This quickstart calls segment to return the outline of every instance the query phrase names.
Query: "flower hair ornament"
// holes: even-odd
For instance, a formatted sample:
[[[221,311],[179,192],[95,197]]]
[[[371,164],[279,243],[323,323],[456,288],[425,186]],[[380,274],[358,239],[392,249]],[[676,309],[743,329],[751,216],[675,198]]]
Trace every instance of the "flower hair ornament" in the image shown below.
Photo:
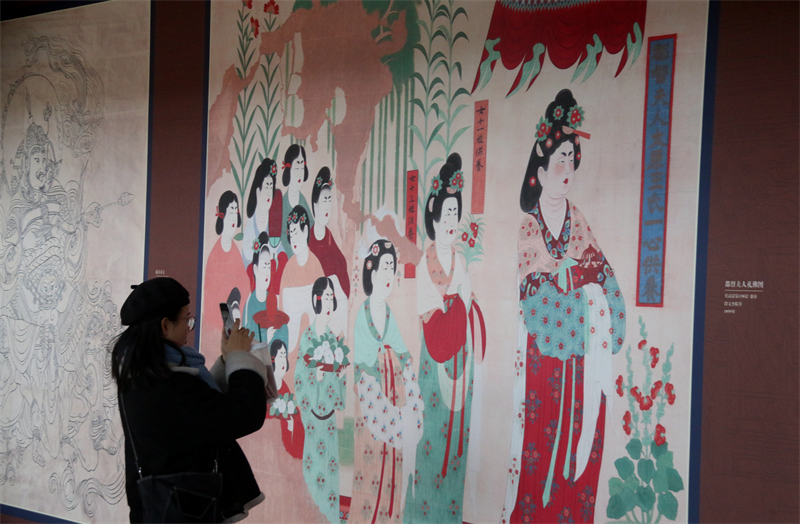
[[[261,245],[258,240],[257,238],[254,242],[253,248],[253,252],[256,253],[257,253],[260,251]]]
[[[270,173],[274,176],[278,175],[277,174],[277,164],[275,163],[273,163],[270,168]]]
[[[540,143],[544,142],[545,147],[549,149],[553,146],[553,139],[549,135],[554,126],[558,126],[554,134],[556,140],[560,140],[562,131],[564,135],[575,135],[575,143],[579,144],[579,136],[590,140],[591,134],[576,129],[583,124],[585,117],[585,113],[581,106],[576,105],[565,112],[561,106],[557,106],[553,111],[553,117],[555,124],[551,123],[548,119],[542,116],[536,128],[536,140],[535,151],[539,157],[545,157]],[[535,184],[534,180],[531,185]]]
[[[446,188],[447,194],[454,194],[462,191],[464,184],[464,176],[462,171],[458,169],[453,175],[450,180],[450,185]]]
[[[321,177],[317,177],[316,182],[316,186],[323,188],[326,187],[332,187],[334,184],[332,180],[326,181],[328,182],[323,183],[323,178]]]
[[[216,206],[216,211],[215,216],[221,219],[224,219],[225,217],[225,213],[221,213],[219,210],[219,206]]]
[[[431,183],[431,187],[429,192],[428,199],[432,198],[433,196],[437,196],[442,187],[442,183],[440,178],[437,174],[432,180]]]
[[[297,213],[293,213],[287,216],[287,227],[288,227],[293,223],[297,223],[298,221],[297,217]]]

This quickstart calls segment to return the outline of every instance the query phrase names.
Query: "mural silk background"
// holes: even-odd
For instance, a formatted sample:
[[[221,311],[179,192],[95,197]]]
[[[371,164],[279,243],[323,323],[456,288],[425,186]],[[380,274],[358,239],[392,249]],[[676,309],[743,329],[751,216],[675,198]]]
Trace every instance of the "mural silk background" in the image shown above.
[[[2,267],[0,290],[0,501],[70,521],[126,521],[128,514],[124,488],[123,436],[106,351],[109,341],[120,330],[118,312],[132,285],[140,282],[143,269],[147,158],[147,130],[150,6],[144,2],[110,2],[2,23],[2,145],[0,181],[0,247]]]
[[[249,0],[211,3],[209,110],[201,352],[215,358],[221,326],[217,304],[225,302],[261,331],[262,356],[280,369],[282,395],[261,431],[243,440],[268,503],[252,510],[257,521],[583,521],[686,520],[696,224],[707,5],[702,3],[590,3],[440,2],[283,2]],[[337,307],[319,325],[314,283],[328,276]],[[563,154],[566,164],[538,169],[530,160]],[[544,195],[521,208],[526,183]]]

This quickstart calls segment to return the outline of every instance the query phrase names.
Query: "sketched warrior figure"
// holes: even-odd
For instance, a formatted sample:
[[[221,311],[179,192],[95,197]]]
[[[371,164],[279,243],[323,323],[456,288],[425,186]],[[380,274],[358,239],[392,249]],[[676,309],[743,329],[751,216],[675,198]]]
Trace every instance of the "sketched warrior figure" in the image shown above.
[[[81,52],[62,40],[48,37],[30,38],[23,44],[29,70],[12,85],[4,105],[0,137],[2,164],[0,175],[0,367],[0,484],[11,483],[41,467],[63,506],[71,510],[80,504],[87,517],[95,514],[97,496],[114,505],[124,497],[123,476],[102,480],[92,476],[102,459],[121,464],[119,439],[110,418],[117,401],[110,393],[105,348],[119,326],[110,283],[91,282],[84,276],[88,255],[87,236],[90,225],[101,226],[103,210],[112,205],[127,205],[134,196],[124,192],[114,203],[83,205],[85,177],[103,110],[103,89],[101,77],[88,65]],[[23,94],[27,124],[19,142],[17,128],[9,124],[9,114],[18,115]],[[56,155],[70,155],[70,166],[79,166],[80,174],[64,172],[64,162]],[[32,111],[31,92],[42,111]],[[7,159],[6,152],[17,144],[13,157]]]

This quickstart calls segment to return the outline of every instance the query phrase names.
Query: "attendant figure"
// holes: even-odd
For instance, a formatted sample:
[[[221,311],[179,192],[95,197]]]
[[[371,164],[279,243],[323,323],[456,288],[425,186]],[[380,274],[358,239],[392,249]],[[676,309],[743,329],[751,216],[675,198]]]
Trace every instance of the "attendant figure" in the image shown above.
[[[302,334],[300,341],[300,350],[295,377],[295,395],[305,427],[305,441],[303,453],[303,472],[309,491],[320,510],[332,524],[340,522],[339,513],[339,440],[335,412],[345,410],[345,385],[346,356],[339,342],[328,326],[332,314],[337,308],[337,301],[334,295],[333,284],[329,278],[321,277],[315,281],[311,294],[311,302],[316,314],[315,319]]]
[[[270,292],[278,293],[280,282],[280,277],[287,258],[283,245],[288,243],[283,225],[283,197],[280,189],[276,188],[277,165],[271,158],[265,158],[256,170],[254,176],[248,196],[246,211],[248,222],[243,232],[243,246],[252,246],[262,232],[268,233],[270,240],[270,251],[275,259],[273,271],[276,277],[272,279]],[[249,249],[242,249],[242,258],[247,269],[251,284],[250,291],[255,288],[255,280],[253,274],[253,251]]]
[[[514,419],[512,442],[522,443],[512,447],[512,461],[519,466],[511,471],[502,519],[513,522],[593,522],[604,444],[604,427],[607,403],[613,400],[611,357],[622,347],[625,330],[625,306],[614,272],[602,252],[586,219],[577,206],[566,198],[581,162],[581,139],[590,137],[578,129],[583,124],[584,112],[566,88],[549,104],[537,130],[520,196],[520,207],[526,214],[518,231],[519,325],[519,344],[517,352],[514,405],[520,408]]]
[[[327,226],[331,218],[333,202],[331,173],[329,167],[323,167],[316,176],[312,191],[312,210],[315,220],[309,242],[309,247],[320,261],[325,275],[332,278],[336,278],[344,294],[345,298],[349,298],[350,290],[350,281],[348,273],[346,260],[336,243],[330,230]]]
[[[282,223],[285,224],[288,216],[290,215],[296,206],[301,206],[307,210],[311,209],[305,197],[300,191],[303,183],[308,179],[309,174],[306,157],[306,153],[304,147],[297,144],[292,144],[287,149],[284,155],[282,179],[283,186],[287,188],[286,192],[283,197],[283,218]],[[289,258],[294,253],[290,239],[282,236],[283,246]],[[313,220],[308,217],[310,220],[309,226],[313,224]]]
[[[254,333],[256,343],[271,344],[274,339],[282,340],[286,345],[288,339],[287,316],[282,312],[278,311],[278,303],[276,295],[269,291],[271,279],[273,275],[269,236],[266,232],[261,232],[256,242],[253,246],[253,269],[255,280],[255,288],[249,296],[244,313],[245,327]]]
[[[205,267],[202,324],[202,332],[204,340],[216,341],[220,339],[223,328],[219,303],[225,303],[232,288],[249,289],[249,284],[239,247],[233,239],[241,226],[241,215],[237,196],[231,191],[225,191],[219,198],[215,216],[215,230],[219,237],[208,256]],[[213,362],[220,354],[219,344],[203,344],[206,360]]]
[[[460,155],[453,153],[433,181],[425,206],[425,225],[428,236],[433,242],[426,248],[417,270],[417,311],[420,321],[422,347],[420,359],[419,384],[426,407],[424,429],[416,454],[417,470],[415,492],[406,502],[403,522],[462,523],[463,499],[467,464],[473,392],[474,366],[482,361],[484,348],[473,348],[474,341],[468,334],[474,332],[470,326],[483,321],[471,288],[471,280],[461,256],[457,254],[453,247],[462,213],[462,191],[464,183]]]
[[[394,315],[386,302],[392,292],[397,260],[395,248],[389,240],[379,240],[372,244],[363,266],[363,290],[368,297],[359,308],[355,323],[354,359],[355,365],[355,394],[354,477],[349,522],[402,522],[403,500],[409,477],[414,473],[415,449],[422,432],[424,404],[413,366],[413,360],[403,340]],[[409,461],[404,466],[404,457]]]
[[[278,397],[269,404],[263,429],[239,442],[249,455],[260,457],[255,473],[259,483],[272,502],[267,510],[251,514],[250,518],[256,522],[282,522],[315,523],[325,522],[325,517],[308,492],[303,471],[303,451],[305,439],[305,433],[303,421],[293,393],[288,384],[289,358],[285,342],[275,337],[270,345],[268,355],[278,389]]]
[[[288,235],[294,254],[288,261],[282,278],[280,292],[281,308],[289,315],[287,347],[289,351],[292,368],[296,359],[300,335],[317,316],[309,299],[313,285],[317,278],[325,276],[318,258],[308,249],[310,230],[308,214],[305,208],[297,205],[287,218],[286,226],[288,231]],[[288,381],[290,389],[294,390],[294,375],[290,368]]]
[[[295,397],[284,380],[289,369],[289,357],[285,342],[279,339],[274,339],[270,346],[270,354],[276,382],[278,386],[278,399],[272,404],[273,408],[269,410],[268,418],[279,419],[281,429],[281,438],[286,452],[292,457],[298,460],[296,471],[300,472],[302,467],[299,463],[303,456],[304,437],[305,433],[300,411],[295,401]]]

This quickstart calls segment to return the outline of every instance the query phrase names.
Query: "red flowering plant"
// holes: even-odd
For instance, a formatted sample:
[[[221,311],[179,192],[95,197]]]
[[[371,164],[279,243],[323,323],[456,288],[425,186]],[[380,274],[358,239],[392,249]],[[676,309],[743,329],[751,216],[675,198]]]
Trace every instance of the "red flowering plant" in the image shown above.
[[[237,13],[238,45],[237,54],[239,63],[235,65],[235,71],[240,79],[244,78],[253,60],[256,49],[250,49],[254,39],[258,37],[259,28],[259,24],[257,19],[251,16],[250,11],[252,8],[252,0],[243,0]]]
[[[264,19],[266,30],[270,32],[274,30],[276,25],[278,16],[280,12],[279,6],[276,2],[276,0],[270,0],[263,5],[263,12],[267,15]]]
[[[470,213],[466,217],[458,231],[460,235],[461,242],[456,243],[456,247],[460,253],[464,256],[467,268],[468,270],[470,263],[481,260],[484,253],[482,245],[483,229],[484,224],[482,219],[476,217]]]
[[[641,339],[636,350],[641,352],[645,377],[644,384],[634,385],[632,349],[629,344],[626,354],[627,364],[627,380],[620,374],[616,380],[616,393],[621,397],[627,397],[629,408],[621,419],[624,432],[631,437],[626,447],[627,455],[615,460],[614,465],[618,475],[609,479],[609,501],[607,507],[607,516],[611,519],[623,519],[627,521],[650,524],[659,522],[662,517],[673,521],[677,518],[678,502],[673,493],[684,490],[684,483],[673,463],[673,452],[668,450],[667,429],[660,423],[667,405],[672,405],[676,398],[673,385],[669,382],[671,374],[671,358],[674,352],[674,345],[666,352],[661,363],[660,377],[654,377],[660,361],[661,351],[655,346],[647,347],[647,334],[644,321],[639,317]]]

